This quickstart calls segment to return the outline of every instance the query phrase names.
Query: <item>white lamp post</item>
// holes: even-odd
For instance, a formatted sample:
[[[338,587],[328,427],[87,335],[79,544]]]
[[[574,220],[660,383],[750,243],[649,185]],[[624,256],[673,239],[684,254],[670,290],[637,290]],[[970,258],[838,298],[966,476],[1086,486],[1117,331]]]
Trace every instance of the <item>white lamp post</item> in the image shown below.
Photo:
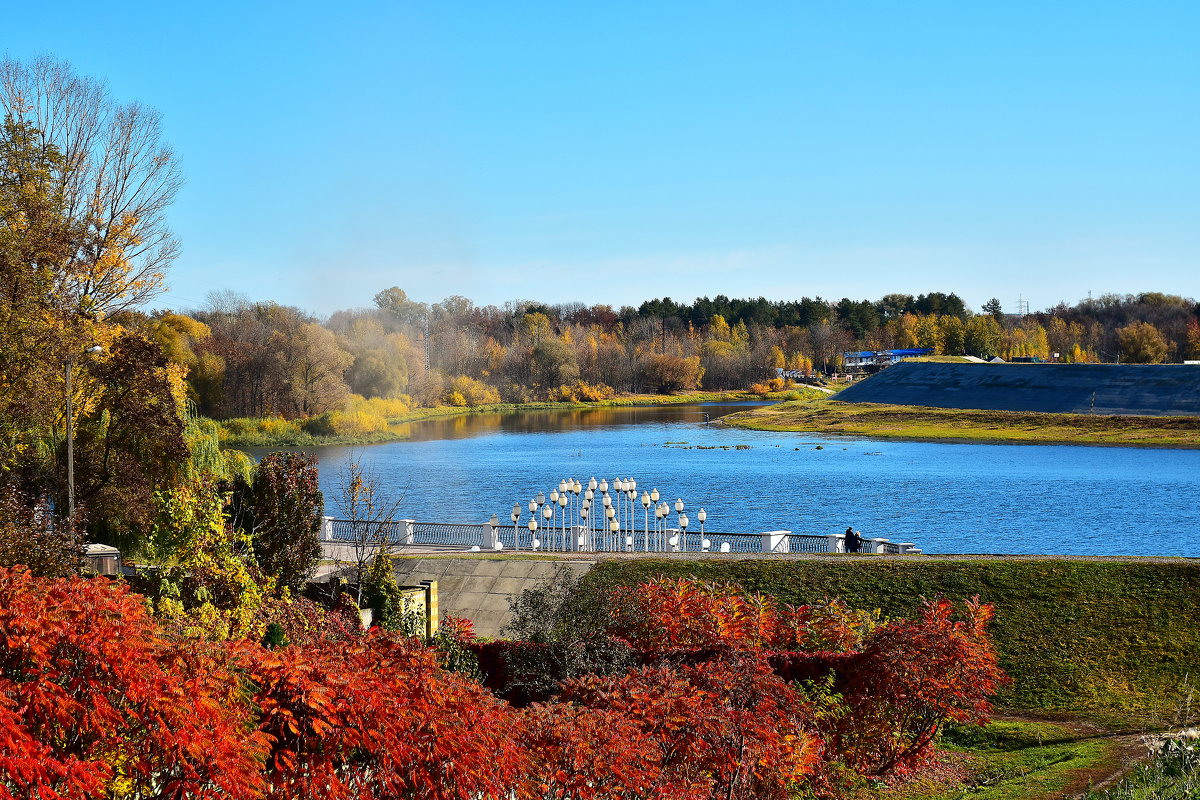
[[[689,522],[689,520],[686,514],[681,513],[679,516],[679,524],[681,532],[680,535],[680,551],[686,551],[686,532]]]
[[[701,535],[703,539],[704,533],[704,526],[706,518],[706,511],[702,506],[697,513],[697,518],[700,524],[701,528]]]
[[[624,484],[626,496],[628,503],[628,527],[630,535],[635,534],[635,522],[634,515],[635,503],[637,498],[636,489],[636,481],[632,478],[627,478]]]
[[[568,549],[566,547],[570,533],[567,515],[566,507],[568,503],[568,498],[566,493],[559,494],[558,503],[561,513],[561,517],[563,532],[562,540],[564,544],[564,549]]]
[[[650,501],[650,495],[644,490],[641,497],[641,503],[644,510],[644,547],[648,552],[649,548],[649,536],[648,521]]]
[[[514,549],[519,551],[519,535],[518,524],[522,510],[520,504],[515,502],[510,515],[511,520],[514,525]]]
[[[531,542],[530,540],[531,549],[536,551],[539,547],[540,543],[535,537],[538,526],[538,524],[535,517],[531,517],[528,523],[528,529],[530,534]]]

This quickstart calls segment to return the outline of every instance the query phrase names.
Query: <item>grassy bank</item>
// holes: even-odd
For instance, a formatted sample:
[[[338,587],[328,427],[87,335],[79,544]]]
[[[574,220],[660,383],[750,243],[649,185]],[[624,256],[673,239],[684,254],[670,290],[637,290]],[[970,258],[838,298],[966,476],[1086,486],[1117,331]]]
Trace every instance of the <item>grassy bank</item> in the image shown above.
[[[1186,562],[1041,560],[1027,561],[996,559],[962,560],[919,558],[905,561],[854,558],[813,561],[769,560],[714,560],[685,562],[647,559],[603,561],[587,574],[586,582],[602,586],[633,584],[661,574],[731,582],[797,605],[837,597],[858,608],[879,610],[886,615],[910,615],[924,597],[943,595],[956,599],[977,595],[998,608],[992,631],[1003,667],[1015,680],[999,699],[1006,707],[1047,712],[1080,712],[1125,719],[1163,720],[1172,717],[1189,687],[1200,680],[1200,560]]]
[[[221,442],[229,448],[303,447],[372,444],[407,439],[406,424],[431,419],[490,413],[506,413],[541,410],[560,410],[655,406],[710,402],[731,402],[765,399],[759,395],[742,392],[695,392],[668,395],[631,394],[593,402],[553,402],[505,403],[474,406],[443,406],[414,409],[388,417],[385,429],[343,435],[323,433],[303,420],[286,420],[278,417],[258,418],[241,418],[219,421]],[[782,399],[786,396],[803,396],[794,392],[768,395],[768,399]]]
[[[933,770],[917,780],[878,791],[872,796],[884,800],[1025,800],[1055,799],[1087,789],[1091,783],[1108,777],[1120,770],[1120,747],[1115,741],[1093,731],[1083,732],[1074,726],[1029,720],[999,720],[982,727],[968,726],[947,728],[939,743],[946,768]]]
[[[804,399],[737,413],[721,418],[724,424],[756,430],[790,431],[918,440],[960,441],[986,443],[1025,443],[1181,447],[1200,447],[1200,417],[1153,417],[968,410],[862,403],[846,403],[831,399]]]

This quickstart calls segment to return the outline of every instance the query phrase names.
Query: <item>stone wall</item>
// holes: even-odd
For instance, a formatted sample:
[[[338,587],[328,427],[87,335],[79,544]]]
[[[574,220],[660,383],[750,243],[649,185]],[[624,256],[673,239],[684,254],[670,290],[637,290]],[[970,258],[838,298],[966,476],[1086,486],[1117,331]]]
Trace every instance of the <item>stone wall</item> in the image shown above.
[[[576,559],[542,559],[464,555],[460,556],[401,556],[393,559],[393,572],[400,585],[417,585],[422,581],[437,580],[439,609],[442,618],[448,615],[471,619],[479,636],[498,637],[502,628],[510,619],[508,599],[551,578],[558,567],[564,565],[580,574],[586,573],[596,562]]]

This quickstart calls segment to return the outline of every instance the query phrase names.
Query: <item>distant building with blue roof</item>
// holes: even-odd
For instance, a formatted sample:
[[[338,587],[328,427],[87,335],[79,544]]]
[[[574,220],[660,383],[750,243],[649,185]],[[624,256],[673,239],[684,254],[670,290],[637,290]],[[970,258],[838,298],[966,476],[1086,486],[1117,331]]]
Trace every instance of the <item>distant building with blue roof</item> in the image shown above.
[[[909,348],[875,351],[843,352],[843,359],[844,368],[849,371],[867,370],[871,368],[881,368],[895,364],[906,358],[926,356],[932,354],[933,350],[929,348]]]

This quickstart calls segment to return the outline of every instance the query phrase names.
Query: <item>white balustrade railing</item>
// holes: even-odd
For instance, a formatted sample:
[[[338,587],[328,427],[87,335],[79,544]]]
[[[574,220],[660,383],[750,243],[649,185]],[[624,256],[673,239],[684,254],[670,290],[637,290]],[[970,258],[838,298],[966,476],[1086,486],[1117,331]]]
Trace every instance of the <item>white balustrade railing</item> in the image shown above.
[[[343,545],[435,548],[480,551],[627,552],[677,553],[682,552],[722,554],[751,553],[778,554],[845,552],[844,534],[819,535],[799,534],[784,530],[754,534],[686,531],[675,528],[644,531],[628,530],[609,532],[578,525],[567,527],[543,527],[532,533],[524,527],[487,522],[477,524],[465,523],[422,522],[410,519],[379,522],[355,521],[324,517],[321,532],[322,541],[331,545]],[[861,539],[860,552],[879,554],[922,554],[911,542],[896,543],[884,538]]]

